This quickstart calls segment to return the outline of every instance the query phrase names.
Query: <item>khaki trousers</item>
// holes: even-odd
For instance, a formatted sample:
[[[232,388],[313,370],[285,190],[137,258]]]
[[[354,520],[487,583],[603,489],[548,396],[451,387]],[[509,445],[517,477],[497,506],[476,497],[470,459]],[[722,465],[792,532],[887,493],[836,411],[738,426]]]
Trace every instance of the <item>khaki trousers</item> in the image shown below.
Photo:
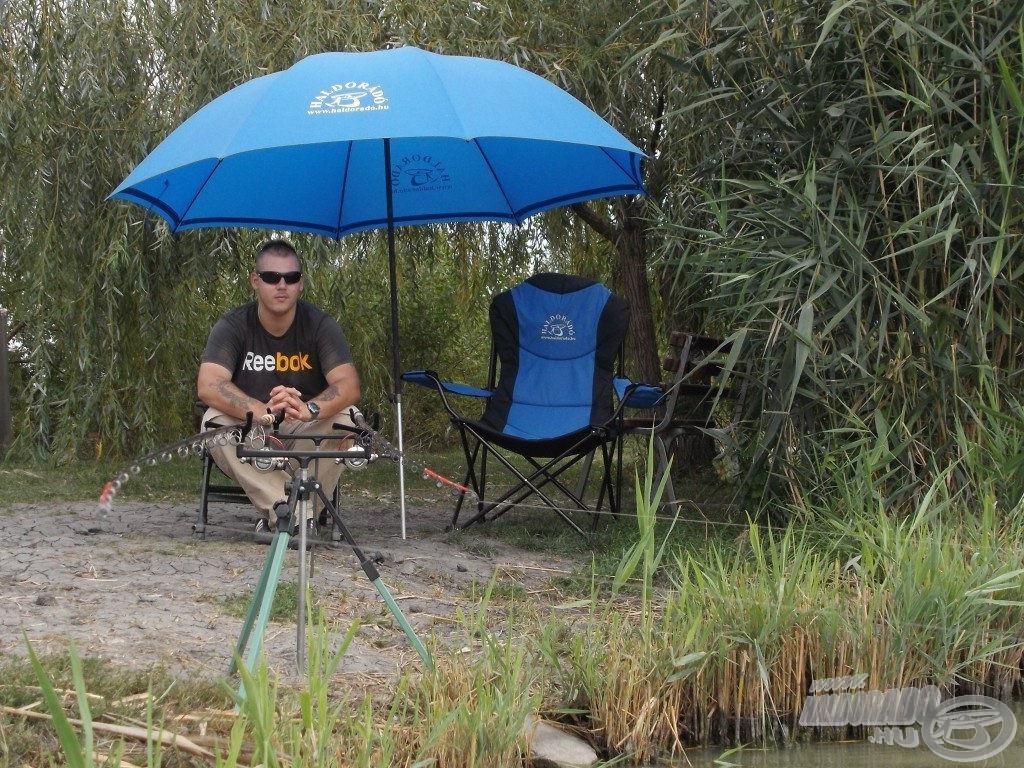
[[[261,470],[253,461],[241,462],[236,454],[236,446],[233,442],[223,445],[215,443],[208,450],[216,465],[230,478],[240,485],[254,506],[268,521],[273,531],[278,521],[273,510],[274,504],[289,497],[284,487],[299,470],[299,462],[290,458],[282,469]],[[276,434],[289,450],[316,450],[313,440],[288,440],[287,435],[322,435],[334,433],[333,424],[355,426],[347,408],[331,419],[308,422],[284,422]],[[334,459],[314,459],[308,466],[308,476],[319,481],[328,497],[332,497],[344,465]],[[210,428],[245,423],[210,407],[203,415],[202,425],[211,424]],[[322,440],[319,450],[342,450],[347,432],[341,431],[339,440]],[[318,516],[322,503],[315,496],[312,505],[314,518]]]

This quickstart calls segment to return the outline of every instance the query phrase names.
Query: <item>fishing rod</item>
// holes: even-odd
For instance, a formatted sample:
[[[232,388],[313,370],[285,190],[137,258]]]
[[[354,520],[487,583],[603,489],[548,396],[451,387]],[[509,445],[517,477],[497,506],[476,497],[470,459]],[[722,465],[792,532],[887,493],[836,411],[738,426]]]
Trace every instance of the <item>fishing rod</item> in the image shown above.
[[[284,413],[276,415],[269,413],[253,419],[251,425],[237,424],[213,428],[160,448],[136,459],[119,470],[105,485],[99,499],[100,512],[109,514],[115,499],[122,487],[146,468],[171,461],[200,455],[212,446],[238,445],[245,442],[249,448],[256,450],[267,449],[272,442],[282,449],[284,444],[276,432]],[[355,409],[351,409],[349,414],[358,429],[336,423],[335,428],[355,432],[357,443],[371,449],[366,456],[346,460],[346,466],[353,469],[361,469],[371,462],[380,459],[397,461],[403,457],[407,466],[420,473],[424,480],[432,480],[438,489],[446,486],[459,493],[464,493],[475,499],[473,490],[445,476],[405,453],[401,452],[391,443]],[[260,456],[252,460],[259,463]]]

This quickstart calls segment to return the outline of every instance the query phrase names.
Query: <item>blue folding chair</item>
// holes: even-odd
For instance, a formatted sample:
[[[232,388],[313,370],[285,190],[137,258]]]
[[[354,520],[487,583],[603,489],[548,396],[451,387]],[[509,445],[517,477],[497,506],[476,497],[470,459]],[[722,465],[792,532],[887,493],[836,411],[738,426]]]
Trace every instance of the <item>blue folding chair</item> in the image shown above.
[[[463,485],[476,495],[476,513],[459,527],[459,517],[467,492],[460,493],[452,519],[452,530],[495,518],[533,495],[581,535],[585,533],[569,514],[600,512],[606,498],[611,512],[618,513],[620,478],[615,470],[621,457],[620,428],[623,407],[652,408],[663,394],[658,388],[633,384],[620,376],[620,353],[630,317],[626,301],[591,279],[544,272],[493,298],[490,308],[492,347],[488,385],[485,389],[444,381],[433,371],[417,370],[404,373],[403,380],[434,389],[459,433],[468,468]],[[487,497],[487,462],[492,455],[514,480],[512,486],[490,501]],[[591,509],[583,499],[593,454],[600,451],[603,472],[595,506]],[[485,398],[484,413],[478,418],[468,418],[453,406],[449,394]],[[560,478],[567,470],[586,459],[575,490]],[[516,467],[515,456],[526,460]]]

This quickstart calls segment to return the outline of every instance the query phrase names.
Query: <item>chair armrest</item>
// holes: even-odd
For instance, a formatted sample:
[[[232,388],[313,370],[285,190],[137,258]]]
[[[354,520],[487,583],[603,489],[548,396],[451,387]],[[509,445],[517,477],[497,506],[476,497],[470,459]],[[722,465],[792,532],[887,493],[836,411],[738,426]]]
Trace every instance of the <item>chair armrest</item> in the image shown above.
[[[626,378],[616,377],[614,381],[614,387],[621,404],[627,407],[639,409],[648,409],[657,407],[663,404],[666,392],[659,386],[646,384],[635,383]]]
[[[402,380],[429,388],[442,390],[449,393],[466,396],[488,398],[493,394],[492,390],[484,389],[460,383],[442,381],[436,372],[423,369],[407,371],[401,375]]]

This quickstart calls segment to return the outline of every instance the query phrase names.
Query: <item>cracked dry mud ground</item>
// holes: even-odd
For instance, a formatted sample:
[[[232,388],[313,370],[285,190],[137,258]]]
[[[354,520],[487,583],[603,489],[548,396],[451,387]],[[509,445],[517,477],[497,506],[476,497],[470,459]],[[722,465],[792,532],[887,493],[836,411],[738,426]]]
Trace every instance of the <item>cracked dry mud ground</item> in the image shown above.
[[[76,503],[15,504],[0,508],[4,534],[0,549],[0,652],[6,658],[26,655],[23,631],[38,653],[66,652],[71,637],[81,656],[99,657],[140,670],[160,666],[178,676],[218,678],[226,672],[243,620],[224,607],[227,598],[244,610],[256,585],[269,548],[251,542],[252,509],[245,505],[212,505],[206,540],[196,540],[192,533],[196,504],[119,502],[105,515],[93,501]],[[378,559],[381,576],[419,637],[457,648],[473,640],[457,619],[457,609],[472,610],[472,583],[486,585],[495,573],[522,586],[531,598],[547,594],[552,575],[571,566],[546,554],[524,552],[485,535],[451,537],[443,531],[450,514],[446,505],[409,500],[406,539],[401,539],[398,503],[370,498],[343,501],[342,516],[358,546]],[[338,642],[354,618],[362,621],[359,631],[342,662],[341,674],[371,678],[393,675],[419,658],[347,545],[326,543],[314,550],[309,578],[315,604],[337,628],[333,637]],[[294,619],[269,623],[263,643],[270,667],[285,680],[295,673],[296,624]],[[280,583],[298,583],[298,554],[287,552]]]

